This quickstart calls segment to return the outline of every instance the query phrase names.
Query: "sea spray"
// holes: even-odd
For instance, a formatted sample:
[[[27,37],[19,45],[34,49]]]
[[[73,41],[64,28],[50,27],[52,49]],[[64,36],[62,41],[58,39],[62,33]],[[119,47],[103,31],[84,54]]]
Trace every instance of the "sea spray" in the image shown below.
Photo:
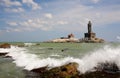
[[[120,69],[120,58],[119,60],[120,56],[120,47],[118,47],[114,48],[107,45],[108,46],[105,46],[102,48],[98,50],[93,52],[90,54],[88,54],[81,59],[83,61],[81,65],[79,62],[79,66],[78,71],[79,69],[82,73],[86,73],[85,72],[94,70],[94,66],[95,68],[98,64],[103,63],[109,62],[110,63],[115,63]]]
[[[10,49],[9,48],[3,49],[5,48],[0,48],[0,53],[10,52],[9,51]]]
[[[5,51],[9,52],[8,54],[10,57],[11,55],[14,60],[13,62],[18,66],[23,67],[25,68],[23,69],[31,70],[35,68],[38,68],[48,66],[48,68],[52,68],[64,65],[65,64],[72,62],[75,62],[79,64],[78,70],[82,73],[84,73],[90,71],[94,71],[94,66],[95,68],[98,64],[108,62],[115,63],[120,69],[120,47],[115,47],[117,48],[109,46],[105,46],[102,48],[100,48],[100,49],[93,52],[90,53],[92,54],[87,54],[82,58],[67,57],[59,59],[51,58],[50,57],[42,59],[38,58],[37,55],[33,54],[30,54],[26,48],[22,48],[14,46],[10,46],[12,47],[9,49],[0,49],[0,52]]]
[[[27,49],[13,46],[12,45],[10,49],[7,49],[8,52],[10,52],[6,55],[9,56],[13,56],[11,57],[15,60],[12,62],[16,63],[17,66],[23,67],[28,70],[29,70],[40,67],[49,66],[47,67],[51,68],[63,65],[70,62],[74,61],[76,60],[72,57],[67,57],[62,59],[48,58],[50,57],[43,59],[41,59],[36,56],[38,55],[28,53],[27,51],[29,51]],[[4,48],[3,50],[5,50]]]

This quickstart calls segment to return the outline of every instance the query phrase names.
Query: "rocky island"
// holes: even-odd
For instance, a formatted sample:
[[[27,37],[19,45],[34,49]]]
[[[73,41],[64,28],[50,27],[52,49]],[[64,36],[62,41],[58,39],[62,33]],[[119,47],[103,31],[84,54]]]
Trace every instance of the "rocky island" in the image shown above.
[[[67,36],[69,37],[63,37],[49,41],[50,42],[62,42],[60,43],[65,42],[79,42],[79,39],[75,38],[73,34],[72,33]]]
[[[63,43],[68,42],[79,42],[92,43],[101,43],[105,42],[104,39],[98,38],[96,36],[96,32],[95,34],[92,30],[92,25],[91,21],[89,21],[87,26],[88,28],[88,32],[86,33],[84,33],[84,38],[79,39],[75,38],[74,34],[72,34],[72,33],[67,36],[69,37],[63,37],[55,39],[48,41],[46,42],[55,42],[58,43],[56,42],[60,43],[59,42]]]

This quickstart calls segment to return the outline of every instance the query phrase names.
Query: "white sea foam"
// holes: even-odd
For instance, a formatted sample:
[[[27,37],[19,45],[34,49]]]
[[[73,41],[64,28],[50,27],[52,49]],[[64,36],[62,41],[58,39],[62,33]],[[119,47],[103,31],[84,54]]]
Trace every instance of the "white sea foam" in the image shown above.
[[[49,55],[55,57],[53,56],[57,57],[60,57],[60,55],[56,54],[53,54]]]
[[[80,71],[84,73],[84,72],[92,70],[95,66],[97,66],[98,63],[103,63],[107,62],[116,63],[119,68],[120,68],[120,58],[119,60],[120,56],[120,47],[114,48],[113,48],[109,46],[105,46],[105,47],[96,51],[91,54],[89,54],[85,56],[81,59],[83,61],[82,64],[78,63],[80,64],[79,69]]]
[[[3,49],[5,48],[0,48],[0,53],[5,53],[9,51],[9,48]]]
[[[29,46],[36,45],[35,43],[24,43],[25,46]]]
[[[70,62],[75,62],[79,64],[78,70],[82,73],[85,73],[86,71],[90,71],[96,66],[97,66],[98,63],[103,63],[107,61],[108,62],[112,62],[116,63],[119,67],[120,69],[120,47],[114,48],[113,48],[109,46],[105,46],[105,47],[93,52],[90,53],[92,54],[88,54],[82,58],[80,58],[66,57],[61,59],[49,58],[50,57],[43,59],[41,59],[36,56],[38,55],[33,54],[29,54],[31,53],[27,52],[28,50],[24,48],[14,47],[16,46],[11,46],[11,48],[9,49],[0,49],[0,51],[7,50],[7,52],[9,52],[8,56],[9,55],[10,57],[11,55],[14,60],[13,62],[16,63],[17,66],[23,67],[28,70],[30,70],[36,68],[47,66],[50,68],[51,68],[59,66],[66,64]]]

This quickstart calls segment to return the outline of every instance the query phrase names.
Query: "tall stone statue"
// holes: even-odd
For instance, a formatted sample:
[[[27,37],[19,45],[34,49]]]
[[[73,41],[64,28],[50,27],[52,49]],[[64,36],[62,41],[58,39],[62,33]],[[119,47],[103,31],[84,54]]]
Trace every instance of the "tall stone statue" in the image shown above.
[[[88,33],[91,33],[92,31],[92,24],[90,20],[88,23]]]

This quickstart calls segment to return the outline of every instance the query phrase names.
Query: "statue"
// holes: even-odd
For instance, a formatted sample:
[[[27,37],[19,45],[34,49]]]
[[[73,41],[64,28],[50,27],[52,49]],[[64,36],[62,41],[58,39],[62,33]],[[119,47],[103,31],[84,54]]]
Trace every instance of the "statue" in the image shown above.
[[[92,27],[91,27],[92,25],[91,21],[89,21],[88,26],[88,33],[91,33],[92,31]]]

